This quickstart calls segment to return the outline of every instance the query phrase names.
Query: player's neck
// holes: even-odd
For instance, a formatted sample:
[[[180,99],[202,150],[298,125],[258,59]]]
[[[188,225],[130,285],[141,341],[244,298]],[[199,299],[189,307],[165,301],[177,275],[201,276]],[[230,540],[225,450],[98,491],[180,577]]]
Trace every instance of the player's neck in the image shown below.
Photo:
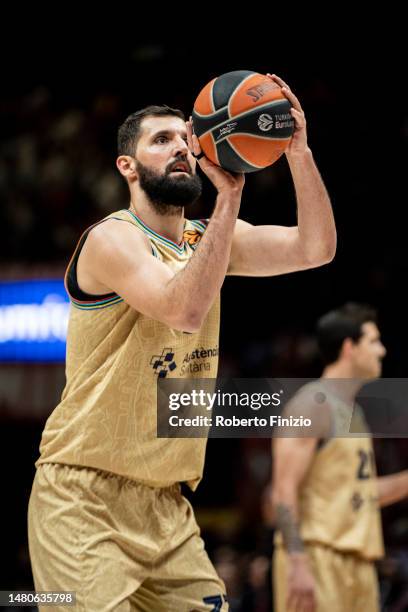
[[[129,208],[136,215],[151,229],[155,232],[177,244],[181,244],[183,237],[184,223],[185,221],[183,208],[174,208],[174,214],[163,214],[157,211],[148,199],[143,193],[138,193],[136,197],[132,197]]]
[[[352,366],[347,361],[340,360],[325,367],[322,374],[322,378],[341,379],[350,379],[355,378]]]
[[[356,377],[350,364],[340,361],[326,367],[323,372],[321,377],[324,381],[325,386],[328,386],[333,393],[341,397],[345,400],[353,400],[362,386],[364,385],[366,381]]]

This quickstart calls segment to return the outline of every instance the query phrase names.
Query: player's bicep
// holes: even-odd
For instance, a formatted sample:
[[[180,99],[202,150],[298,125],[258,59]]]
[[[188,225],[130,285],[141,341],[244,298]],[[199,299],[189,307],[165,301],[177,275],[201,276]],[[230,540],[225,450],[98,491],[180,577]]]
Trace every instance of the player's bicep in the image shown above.
[[[317,382],[315,384],[301,388],[290,400],[285,406],[282,412],[282,424],[275,428],[273,442],[274,476],[281,486],[298,487],[304,478],[313,460],[319,440],[328,438],[331,430],[331,410],[326,401],[321,401],[319,393],[322,387]]]
[[[277,491],[281,491],[286,489],[297,490],[304,478],[311,465],[318,442],[317,438],[309,437],[301,437],[291,438],[275,436],[273,440],[273,478],[274,486]]]
[[[289,227],[270,225],[255,226],[238,219],[236,225],[233,238],[228,275],[255,276],[270,276],[292,272],[312,267],[305,259],[297,226]]]

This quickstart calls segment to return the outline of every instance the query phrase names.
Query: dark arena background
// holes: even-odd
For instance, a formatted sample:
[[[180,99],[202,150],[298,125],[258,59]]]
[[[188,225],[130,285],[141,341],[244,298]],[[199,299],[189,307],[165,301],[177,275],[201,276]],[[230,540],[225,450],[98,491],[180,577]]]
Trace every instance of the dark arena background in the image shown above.
[[[166,25],[135,19],[134,33],[123,16],[97,36],[92,28],[61,33],[55,25],[29,33],[29,19],[25,16],[25,27],[1,42],[0,239],[0,381],[2,566],[0,590],[33,588],[28,552],[26,528],[27,506],[43,424],[59,399],[64,383],[64,352],[62,324],[66,315],[65,297],[58,288],[69,259],[82,230],[109,213],[128,206],[127,187],[115,167],[117,127],[128,114],[148,104],[168,104],[190,114],[197,93],[213,77],[231,70],[245,69],[278,74],[288,82],[301,101],[308,121],[308,140],[333,202],[338,234],[338,246],[335,260],[323,268],[267,279],[226,278],[222,293],[220,375],[226,377],[314,377],[321,373],[314,333],[315,320],[327,310],[350,300],[370,303],[378,309],[383,342],[387,348],[383,376],[408,377],[408,335],[406,285],[408,270],[406,155],[408,127],[401,72],[390,59],[400,56],[388,46],[385,56],[375,36],[363,43],[346,32],[337,40],[311,33],[301,44],[295,35],[283,45],[273,45],[271,36],[217,43],[218,27],[208,49],[192,24],[168,23],[165,38],[159,33]],[[209,554],[227,585],[232,612],[265,612],[271,609],[270,559],[272,554],[273,522],[265,498],[270,475],[270,439],[209,440],[204,478],[195,494],[190,494]],[[253,224],[296,224],[295,197],[286,159],[282,158],[271,167],[247,176],[240,216]],[[378,567],[383,598],[389,612],[408,609],[408,502],[404,501],[382,511],[387,554]],[[379,474],[403,470],[408,464],[407,440],[376,439],[375,446]],[[51,333],[60,339],[42,353],[22,347],[15,353],[7,349],[9,340],[46,340]],[[188,215],[193,218],[210,216],[215,195],[207,180],[201,200]],[[40,291],[37,303],[29,291]]]

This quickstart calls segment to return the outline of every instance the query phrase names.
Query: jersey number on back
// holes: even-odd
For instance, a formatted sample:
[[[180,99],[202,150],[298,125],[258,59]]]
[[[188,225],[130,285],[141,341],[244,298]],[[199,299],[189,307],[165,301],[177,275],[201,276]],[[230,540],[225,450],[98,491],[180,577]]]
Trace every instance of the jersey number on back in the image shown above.
[[[373,476],[374,470],[374,455],[372,451],[368,452],[362,449],[358,449],[359,461],[359,466],[357,472],[357,478],[361,480],[369,479]]]

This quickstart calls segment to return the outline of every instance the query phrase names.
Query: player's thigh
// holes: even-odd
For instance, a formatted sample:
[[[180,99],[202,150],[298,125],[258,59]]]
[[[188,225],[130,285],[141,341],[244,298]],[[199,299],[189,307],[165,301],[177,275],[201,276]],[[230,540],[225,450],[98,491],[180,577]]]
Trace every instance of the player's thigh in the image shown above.
[[[202,611],[220,611],[228,610],[225,585],[218,575],[205,549],[204,541],[201,537],[191,506],[187,500],[180,498],[175,530],[160,560],[155,566],[151,579],[144,583],[163,603],[165,610],[181,612]]]
[[[229,610],[224,588],[222,583],[217,578],[213,581],[205,580],[202,581],[196,580],[192,582],[182,580],[160,581],[148,579],[143,584],[132,596],[130,599],[133,611],[144,612],[185,612],[225,612]]]
[[[354,592],[353,596],[354,604],[354,610],[356,611],[363,609],[369,612],[379,612],[380,608],[380,597],[377,572],[373,563],[362,560],[356,560],[356,566],[353,573],[354,577]]]
[[[40,466],[34,481],[29,506],[29,545],[34,581],[36,590],[75,591],[77,601],[76,610],[99,611],[120,610],[124,612],[131,609],[127,599],[140,585],[146,575],[143,567],[132,558],[121,540],[121,535],[111,528],[109,517],[105,517],[103,507],[99,507],[99,514],[86,511],[81,505],[83,479],[87,477],[85,472],[50,466]]]

